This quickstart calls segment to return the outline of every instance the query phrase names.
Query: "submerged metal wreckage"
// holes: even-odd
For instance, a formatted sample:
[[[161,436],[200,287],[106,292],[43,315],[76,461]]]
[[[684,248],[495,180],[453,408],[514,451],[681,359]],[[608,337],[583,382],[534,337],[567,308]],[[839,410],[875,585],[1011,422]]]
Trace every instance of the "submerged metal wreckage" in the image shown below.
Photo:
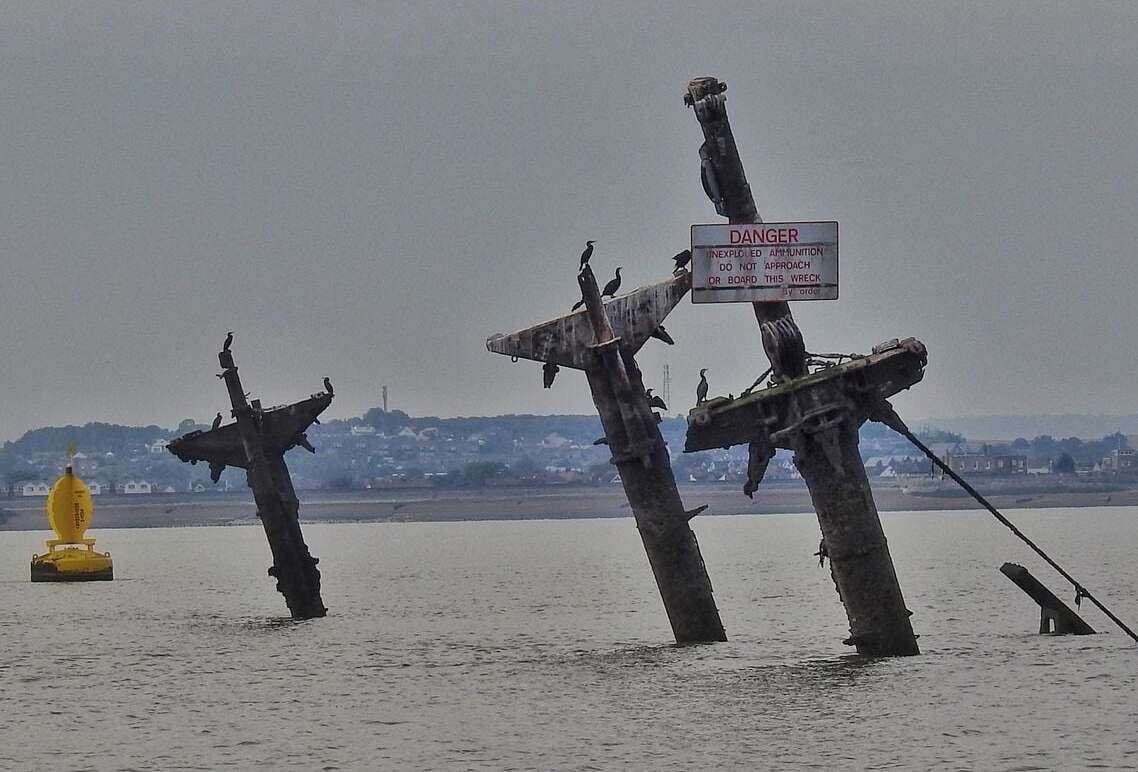
[[[743,492],[752,495],[777,447],[794,451],[794,461],[812,496],[823,538],[819,553],[830,559],[831,574],[848,617],[851,635],[845,641],[861,654],[873,656],[910,655],[919,651],[858,448],[858,429],[863,422],[891,412],[885,399],[921,380],[927,359],[924,345],[912,338],[877,348],[872,355],[840,364],[819,361],[810,355],[786,302],[766,302],[753,305],[768,360],[771,388],[748,392],[739,398],[713,399],[696,406],[690,413],[685,452],[749,444],[748,480]],[[737,149],[726,111],[726,84],[713,77],[690,81],[684,103],[693,108],[705,139],[699,150],[703,187],[718,212],[733,224],[761,222]],[[811,364],[825,365],[811,374]]]
[[[879,421],[910,441],[947,477],[952,479],[1075,588],[1075,604],[1085,597],[1136,642],[1136,633],[924,444],[896,413],[887,398],[921,381],[927,360],[925,346],[915,339],[893,340],[875,347],[869,356],[809,354],[786,302],[756,302],[753,306],[770,367],[742,396],[706,400],[706,382],[702,383],[696,407],[690,411],[685,452],[746,443],[749,448],[748,478],[743,492],[752,496],[777,448],[789,449],[812,497],[823,536],[817,555],[831,560],[831,573],[849,620],[851,635],[845,640],[861,654],[879,656],[915,654],[919,652],[858,448],[858,429],[865,420]],[[700,123],[705,139],[699,150],[703,187],[718,212],[733,225],[761,222],[738,153],[726,111],[726,84],[713,77],[691,80],[685,99]],[[1094,630],[1021,567],[1010,563],[1000,569],[1041,606],[1041,631],[1090,633]],[[767,388],[754,390],[769,375]]]
[[[699,404],[691,411],[685,452],[747,443],[752,458],[746,492],[752,494],[777,447],[792,449],[815,504],[834,581],[849,618],[851,635],[846,641],[864,655],[916,655],[918,649],[857,447],[859,424],[885,410],[885,398],[920,381],[926,361],[925,347],[912,338],[879,348],[870,356],[810,372],[811,360],[786,302],[754,303],[774,387],[732,398],[703,399],[706,381],[701,382]],[[560,365],[584,370],[624,487],[678,642],[726,640],[707,573],[688,520],[704,509],[684,510],[668,457],[633,354],[660,328],[666,315],[691,288],[693,278],[678,255],[674,277],[603,303],[589,264],[591,243],[578,274],[585,310],[508,335],[496,335],[486,342],[492,352],[544,362],[547,387]],[[713,77],[691,81],[684,101],[695,110],[706,139],[700,149],[702,186],[718,212],[734,223],[760,222],[727,119],[723,84]]]
[[[330,382],[325,378],[325,390],[293,404],[263,409],[259,400],[247,401],[230,348],[231,332],[218,356],[223,372],[217,376],[224,380],[231,401],[234,423],[222,425],[220,412],[211,430],[191,432],[171,442],[167,449],[181,460],[193,464],[203,460],[209,464],[212,479],[216,483],[227,466],[244,468],[273,557],[273,565],[267,572],[277,580],[277,589],[281,592],[294,620],[326,616],[327,611],[320,596],[320,573],[316,566],[319,560],[310,554],[299,525],[299,504],[284,457],[284,453],[297,445],[315,453],[305,434],[306,430],[331,403],[333,394]]]
[[[653,571],[677,643],[723,641],[727,638],[713,597],[712,586],[689,520],[705,508],[685,510],[677,489],[668,453],[634,356],[650,337],[658,337],[664,319],[691,288],[690,274],[685,273],[604,302],[592,271],[584,257],[578,279],[585,309],[508,335],[496,335],[486,341],[489,352],[544,362],[548,378],[552,368],[567,367],[584,371],[611,451]]]

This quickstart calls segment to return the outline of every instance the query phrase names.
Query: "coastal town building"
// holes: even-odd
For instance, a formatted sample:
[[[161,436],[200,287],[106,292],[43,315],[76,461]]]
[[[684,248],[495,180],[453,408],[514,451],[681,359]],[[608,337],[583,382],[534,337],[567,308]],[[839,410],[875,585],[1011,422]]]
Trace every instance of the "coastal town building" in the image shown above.
[[[1126,473],[1138,472],[1138,465],[1134,450],[1130,448],[1114,449],[1110,454],[1103,458],[1100,464],[1101,469],[1105,472]]]
[[[20,495],[26,497],[47,496],[50,491],[50,487],[48,483],[39,479],[38,481],[29,481],[22,484],[19,489]]]
[[[1023,455],[982,453],[948,454],[945,460],[951,469],[961,475],[968,475],[1009,476],[1027,473],[1027,457]]]

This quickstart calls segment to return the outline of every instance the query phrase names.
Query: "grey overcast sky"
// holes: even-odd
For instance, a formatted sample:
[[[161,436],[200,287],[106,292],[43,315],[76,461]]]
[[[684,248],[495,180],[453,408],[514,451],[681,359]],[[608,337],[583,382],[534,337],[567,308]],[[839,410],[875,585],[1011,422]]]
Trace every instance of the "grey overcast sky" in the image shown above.
[[[574,302],[576,260],[587,237],[597,241],[593,264],[601,279],[622,264],[628,289],[666,276],[693,223],[718,221],[698,182],[699,125],[680,99],[689,77],[714,73],[728,82],[728,110],[759,207],[766,220],[837,219],[841,224],[841,300],[794,305],[812,351],[863,351],[882,339],[915,335],[929,346],[928,376],[897,404],[911,418],[990,413],[1132,413],[1138,409],[1134,251],[1138,231],[1138,4],[1124,3],[461,3],[55,3],[3,3],[0,32],[0,440],[41,425],[103,421],[173,425],[186,416],[205,421],[226,404],[215,355],[227,329],[237,330],[235,352],[247,386],[272,404],[308,395],[329,375],[338,389],[333,416],[359,415],[390,385],[392,406],[419,415],[592,412],[582,376],[564,371],[552,391],[542,390],[540,366],[488,354],[484,338],[552,317]],[[713,392],[740,391],[766,366],[748,305],[694,306],[685,301],[667,322],[678,346],[649,343],[640,359],[650,386],[671,363],[675,411],[690,405],[699,367],[709,367]]]

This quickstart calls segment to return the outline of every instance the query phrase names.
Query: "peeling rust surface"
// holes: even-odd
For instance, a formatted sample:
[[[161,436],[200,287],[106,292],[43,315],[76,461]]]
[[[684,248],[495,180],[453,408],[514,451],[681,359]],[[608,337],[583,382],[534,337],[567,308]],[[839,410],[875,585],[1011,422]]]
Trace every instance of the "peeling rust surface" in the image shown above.
[[[691,452],[762,441],[777,447],[795,450],[791,434],[785,431],[796,424],[803,428],[841,412],[848,412],[857,417],[859,426],[868,416],[868,402],[876,396],[887,398],[918,383],[923,377],[927,354],[924,344],[914,338],[906,338],[893,348],[820,370],[804,377],[733,399],[715,397],[691,409],[684,451]]]
[[[506,335],[494,335],[485,343],[489,352],[584,370],[596,365],[594,351],[595,336],[586,311],[582,310]],[[615,335],[621,339],[622,347],[637,352],[691,288],[691,275],[685,271],[678,275],[618,297],[604,304],[605,312]]]
[[[231,332],[218,356],[223,371],[221,375],[229,395],[235,422],[206,431],[191,432],[171,442],[167,450],[188,463],[208,462],[214,483],[218,481],[225,467],[230,465],[244,469],[273,558],[273,564],[268,570],[294,619],[322,618],[327,612],[320,595],[320,571],[304,540],[299,521],[299,504],[284,457],[285,452],[296,445],[314,451],[304,433],[333,399],[331,383],[325,378],[325,391],[293,404],[262,410],[259,400],[248,401],[231,350],[232,336]]]
[[[270,408],[260,414],[261,439],[268,451],[282,453],[297,445],[297,439],[331,403],[332,396],[322,392],[294,404]],[[192,462],[202,461],[247,469],[247,461],[236,423],[231,423],[212,430],[189,433],[170,442],[167,449],[183,462]]]

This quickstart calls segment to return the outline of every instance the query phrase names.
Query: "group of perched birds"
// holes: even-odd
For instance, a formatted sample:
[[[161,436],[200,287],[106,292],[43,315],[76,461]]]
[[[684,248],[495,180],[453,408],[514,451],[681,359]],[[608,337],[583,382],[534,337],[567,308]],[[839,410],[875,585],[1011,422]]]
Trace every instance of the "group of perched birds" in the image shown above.
[[[621,273],[622,267],[617,267],[614,278],[607,282],[601,292],[601,297],[614,297],[621,285]],[[673,256],[674,264],[673,274],[677,275],[689,265],[693,255],[690,250],[686,249]],[[595,241],[589,239],[580,257],[579,272],[584,270],[593,254]],[[583,298],[572,306],[573,312],[585,304]]]
[[[620,273],[623,267],[617,267],[615,273],[615,277],[606,284],[601,293],[601,298],[610,297],[614,297],[621,285],[621,277]],[[581,254],[579,266],[579,272],[583,271],[588,265],[593,253],[595,241],[589,239],[586,243],[586,247]],[[584,297],[572,306],[571,310],[575,311],[584,305]]]
[[[693,255],[688,248],[673,256],[674,265],[673,274],[678,275],[689,267]],[[601,292],[602,301],[605,297],[613,298],[621,285],[621,267],[617,267],[614,278],[607,283]],[[548,362],[543,365],[543,388],[550,388],[560,370],[558,364]],[[587,267],[594,252],[595,240],[586,240],[586,246],[579,257],[579,273]],[[673,346],[675,342],[662,324],[651,331],[651,337]],[[700,371],[701,380],[697,388],[697,405],[706,400],[708,385],[706,378],[706,369]],[[667,410],[667,406],[659,396],[652,394],[652,389],[647,389],[646,393],[650,407]],[[585,301],[583,297],[570,308],[575,311],[583,306]],[[602,444],[600,440],[595,444]]]
[[[305,434],[301,433],[294,441],[294,444],[301,446],[313,453],[317,452],[314,447],[309,443]],[[234,331],[228,331],[222,347],[222,352],[230,352],[234,339]],[[323,384],[325,392],[330,396],[334,396],[334,389],[329,377],[323,377]],[[211,431],[219,428],[223,421],[223,414],[219,411],[211,422]],[[224,466],[215,471],[218,476],[212,480],[216,483]],[[217,374],[218,379],[224,378],[225,372]],[[214,470],[214,465],[211,464],[211,474]],[[250,393],[246,392],[243,396],[248,397]],[[319,420],[313,419],[315,423],[320,424]]]

